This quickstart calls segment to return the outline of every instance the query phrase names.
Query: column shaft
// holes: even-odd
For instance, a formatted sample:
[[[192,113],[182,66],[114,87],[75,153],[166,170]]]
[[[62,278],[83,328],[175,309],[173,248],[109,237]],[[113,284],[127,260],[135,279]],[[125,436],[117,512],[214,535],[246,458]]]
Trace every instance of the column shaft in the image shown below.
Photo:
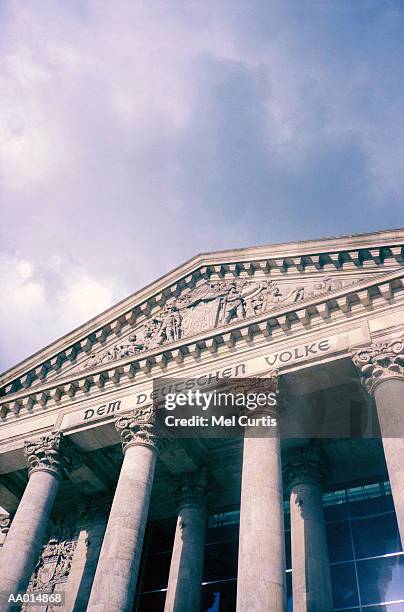
[[[404,409],[404,335],[377,341],[366,347],[359,349],[352,354],[352,358],[361,375],[361,382],[367,390],[374,398],[378,415],[385,456],[402,544],[404,545]]]
[[[404,378],[397,377],[383,380],[375,386],[374,395],[382,437],[386,463],[389,476],[397,519],[402,543],[404,544]]]
[[[0,611],[5,612],[12,609],[12,605],[7,603],[4,599],[8,594],[25,591],[27,587],[39,555],[58,488],[60,479],[64,473],[80,463],[80,458],[71,453],[74,449],[63,436],[62,432],[52,431],[38,439],[24,441],[24,452],[29,474],[29,480],[20,503],[3,547],[0,562],[0,590],[3,600],[0,604]]]
[[[0,555],[0,592],[13,593],[25,591],[27,587],[39,555],[59,484],[59,478],[56,473],[44,470],[32,472],[14,518]],[[12,607],[5,604],[0,607],[1,612],[5,612]]]
[[[330,573],[321,488],[318,483],[296,483],[291,487],[290,502],[291,526],[292,572],[293,598],[293,612],[332,612],[333,608]]]
[[[265,611],[283,612],[286,598],[283,503],[280,449],[279,437],[257,438],[245,436],[244,441],[241,500],[237,596],[237,612],[261,612]]]
[[[139,445],[127,447],[125,454],[102,546],[88,606],[86,612],[128,612],[132,610],[138,571],[148,513],[151,492],[156,462],[156,450],[150,445]]]
[[[201,587],[203,566],[207,513],[205,508],[187,506],[180,509],[178,516],[169,576],[168,586],[164,612],[194,612],[200,610]]]

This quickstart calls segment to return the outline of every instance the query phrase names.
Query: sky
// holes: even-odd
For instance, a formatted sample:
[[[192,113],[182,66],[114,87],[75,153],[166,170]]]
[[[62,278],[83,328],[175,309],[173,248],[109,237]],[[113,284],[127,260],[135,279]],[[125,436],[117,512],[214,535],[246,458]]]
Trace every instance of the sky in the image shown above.
[[[0,295],[0,370],[5,370],[199,252],[403,227],[404,157],[404,2],[396,0],[196,0],[70,0],[66,2],[0,0]]]

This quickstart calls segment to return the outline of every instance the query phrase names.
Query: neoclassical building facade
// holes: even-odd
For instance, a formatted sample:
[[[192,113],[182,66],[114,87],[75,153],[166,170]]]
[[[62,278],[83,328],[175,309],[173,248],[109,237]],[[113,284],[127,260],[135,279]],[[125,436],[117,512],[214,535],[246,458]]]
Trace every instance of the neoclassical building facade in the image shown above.
[[[101,612],[282,612],[381,611],[404,612],[404,557],[401,543],[404,537],[404,229],[199,255],[7,371],[0,379],[0,610],[55,610]],[[202,429],[184,437],[161,426],[157,384],[175,391],[253,378],[267,381],[280,401],[265,411],[274,419],[288,413],[297,430],[268,436],[209,436]],[[19,603],[8,596],[24,593],[43,597]]]

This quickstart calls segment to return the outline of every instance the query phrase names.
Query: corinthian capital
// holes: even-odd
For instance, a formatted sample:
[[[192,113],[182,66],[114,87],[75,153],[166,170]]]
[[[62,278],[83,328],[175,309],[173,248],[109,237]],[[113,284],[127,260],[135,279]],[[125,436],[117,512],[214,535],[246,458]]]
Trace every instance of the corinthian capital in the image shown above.
[[[272,370],[265,373],[241,379],[237,382],[235,387],[237,391],[245,393],[258,393],[262,392],[266,393],[271,392],[277,392],[279,383],[279,374],[277,370]]]
[[[161,435],[156,424],[156,410],[152,405],[147,407],[135,409],[127,415],[120,416],[115,422],[115,427],[121,438],[123,453],[131,446],[139,445],[151,447],[157,451],[161,451],[167,442]]]
[[[315,446],[307,446],[305,447],[296,447],[288,451],[283,462],[283,475],[285,486],[289,489],[296,485],[319,484],[322,488],[328,471],[328,465],[324,456],[320,448]]]
[[[404,336],[393,340],[375,343],[365,348],[360,349],[352,354],[353,361],[361,374],[361,380],[368,392],[372,393],[378,383],[387,378],[398,377],[404,377]]]
[[[54,431],[36,440],[24,441],[24,453],[30,476],[34,471],[46,471],[51,472],[61,477],[72,468],[77,467],[80,461],[79,453],[75,453],[73,448],[63,436],[62,432]]]
[[[246,401],[242,404],[238,404],[239,414],[252,416],[265,415],[275,415],[279,413],[280,407],[278,400],[274,401],[268,399],[269,395],[278,394],[279,380],[279,375],[277,370],[272,370],[256,376],[251,376],[247,378],[241,379],[235,384],[234,388],[235,394],[243,394]],[[250,409],[248,403],[249,398],[254,401],[254,410]],[[259,395],[259,403],[255,404],[255,400]],[[264,402],[264,395],[268,401]]]
[[[206,470],[203,469],[195,472],[188,472],[173,480],[174,497],[175,497],[177,508],[179,510],[185,507],[191,507],[206,510],[212,498],[212,494],[207,487],[207,475]]]

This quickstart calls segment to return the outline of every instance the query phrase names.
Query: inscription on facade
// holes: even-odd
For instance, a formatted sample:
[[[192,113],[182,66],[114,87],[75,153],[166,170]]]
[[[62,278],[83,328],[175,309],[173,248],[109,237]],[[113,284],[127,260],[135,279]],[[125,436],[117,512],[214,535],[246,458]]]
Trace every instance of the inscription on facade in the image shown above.
[[[85,411],[84,416],[84,421],[95,416],[101,416],[105,415],[112,414],[120,409],[121,404],[121,400],[111,401],[112,402],[102,404],[96,408],[90,408]]]
[[[268,365],[272,367],[298,360],[308,358],[330,350],[330,343],[329,339],[319,341],[305,344],[291,349],[287,349],[266,357],[265,360]]]
[[[68,413],[63,416],[62,428],[70,427],[77,424],[104,418],[126,410],[144,405],[159,399],[156,394],[175,393],[194,388],[202,388],[213,384],[227,378],[247,377],[253,375],[258,375],[266,370],[280,368],[299,362],[312,360],[331,352],[349,347],[349,339],[348,334],[340,334],[334,336],[281,349],[275,352],[230,366],[213,372],[205,373],[187,379],[185,385],[183,379],[177,384],[171,384],[169,388],[163,386],[159,388],[159,392],[153,390],[152,384],[147,388],[136,393],[106,402],[94,407],[89,407],[79,412]]]

